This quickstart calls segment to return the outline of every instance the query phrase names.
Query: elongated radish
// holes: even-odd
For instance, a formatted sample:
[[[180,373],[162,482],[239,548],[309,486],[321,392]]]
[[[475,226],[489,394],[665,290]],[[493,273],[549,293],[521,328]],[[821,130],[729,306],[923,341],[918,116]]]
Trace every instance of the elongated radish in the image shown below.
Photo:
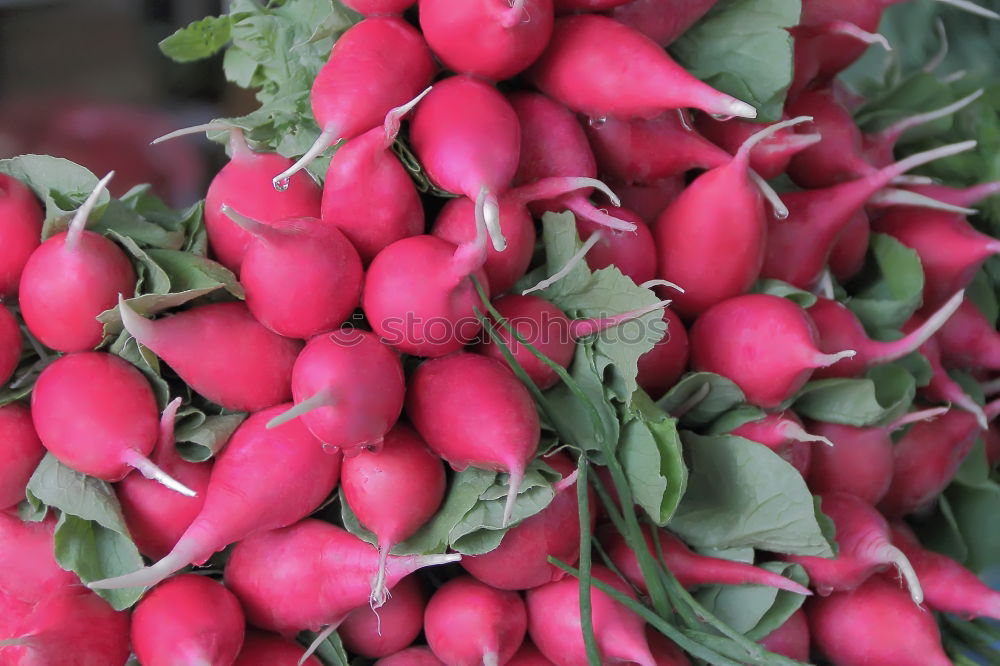
[[[818,142],[821,138],[818,132],[800,134],[788,128],[776,133],[756,145],[750,152],[750,167],[765,180],[771,180],[786,172],[789,164],[793,157]],[[701,134],[727,152],[734,154],[738,151],[741,145],[762,127],[760,123],[736,119],[728,121],[717,120],[708,115],[700,114],[695,121],[695,126]],[[664,0],[635,0],[635,3],[663,2]],[[688,0],[692,3],[696,3],[700,0]],[[671,3],[677,0],[665,0]],[[791,115],[802,115],[797,112]]]
[[[962,207],[969,207],[992,196],[1000,194],[1000,181],[990,181],[964,188],[959,188],[936,184],[911,186],[907,189],[947,204]]]
[[[23,522],[14,511],[0,511],[0,590],[0,598],[5,597],[27,610],[58,589],[79,585],[79,578],[75,573],[63,570],[56,561],[54,555],[54,531],[57,520],[52,512],[41,522]],[[0,620],[0,627],[8,626],[4,620]]]
[[[616,183],[611,186],[619,196],[624,207],[637,213],[644,221],[648,225],[652,226],[663,211],[676,199],[686,186],[686,181],[684,177],[679,176],[674,178],[662,179],[647,185]]]
[[[1000,335],[975,304],[968,300],[964,300],[955,313],[941,329],[937,336],[938,345],[941,351],[942,359],[948,366],[977,369],[1000,370]]]
[[[0,174],[0,245],[5,249],[0,255],[0,300],[11,299],[17,295],[20,279],[25,265],[31,255],[40,244],[44,214],[34,194],[24,185],[7,174]]]
[[[601,238],[586,254],[585,259],[591,270],[596,271],[614,265],[637,284],[642,284],[654,279],[657,272],[657,252],[653,235],[638,214],[621,207],[608,207],[608,213],[617,219],[623,219],[635,225],[636,229],[632,232],[613,231],[587,219],[577,219],[577,227],[582,241],[588,240],[593,234],[601,233]]]
[[[343,0],[343,4],[366,16],[377,15],[385,15],[400,14],[413,5],[416,4],[416,0]]]
[[[814,452],[811,443],[818,442],[829,446],[833,443],[823,436],[807,432],[798,417],[790,410],[778,413],[769,414],[758,420],[745,423],[732,430],[732,434],[740,436],[762,444],[774,451],[799,471],[804,477],[808,474]]]
[[[336,631],[346,647],[350,652],[369,658],[385,657],[400,651],[411,645],[422,630],[427,597],[420,579],[415,576],[406,576],[394,587],[391,596],[386,603],[376,610],[362,605],[350,613]]]
[[[665,308],[663,318],[666,325],[666,332],[661,340],[648,352],[639,357],[637,365],[638,369],[637,381],[640,387],[654,399],[658,399],[672,387],[684,372],[688,364],[689,354],[689,342],[687,330],[677,314],[669,308]]]
[[[266,428],[268,421],[285,409],[286,405],[279,405],[253,414],[237,428],[223,452],[216,458],[201,511],[168,555],[153,565],[124,576],[90,583],[92,589],[107,589],[153,585],[189,564],[202,564],[214,553],[251,535],[291,524],[310,514],[330,495],[339,478],[341,457],[324,452],[317,441],[301,423],[293,421],[276,428]]]
[[[277,635],[247,628],[245,638],[242,649],[232,666],[322,666],[320,661],[311,656],[300,662],[305,652],[305,648],[293,641]]]
[[[794,97],[787,105],[788,113],[796,115],[808,115],[812,117],[814,126],[821,139],[792,158],[788,167],[788,175],[799,185],[805,188],[822,188],[853,180],[875,172],[877,168],[865,159],[863,136],[850,111],[841,105],[830,90],[807,90]]]
[[[680,648],[675,643],[651,626],[646,629],[647,642],[654,658],[656,666],[690,666],[691,663]]]
[[[833,276],[842,283],[846,282],[857,275],[863,269],[870,242],[871,232],[871,226],[867,213],[862,209],[853,214],[834,243],[828,258],[828,266]]]
[[[401,651],[377,661],[375,666],[444,666],[442,662],[434,655],[429,648],[421,646],[419,647],[412,647]]]
[[[612,18],[644,34],[660,45],[666,47],[702,17],[716,4],[717,0],[632,0],[614,8],[610,14]]]
[[[808,662],[810,658],[810,634],[807,616],[801,608],[793,613],[782,625],[763,638],[759,642],[764,648],[774,653],[803,662]]]
[[[6,384],[13,374],[20,360],[22,348],[22,335],[18,321],[12,312],[0,304],[0,385]]]
[[[36,467],[46,452],[34,428],[30,410],[25,404],[14,402],[0,407],[0,510],[15,506],[24,499],[27,484]]]

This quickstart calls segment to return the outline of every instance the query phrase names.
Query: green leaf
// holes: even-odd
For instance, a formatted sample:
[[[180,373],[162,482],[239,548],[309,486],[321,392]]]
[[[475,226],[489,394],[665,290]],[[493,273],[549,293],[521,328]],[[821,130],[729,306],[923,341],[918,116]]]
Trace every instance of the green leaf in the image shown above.
[[[966,292],[966,299],[974,304],[988,321],[994,326],[1000,314],[1000,302],[998,302],[997,294],[989,276],[986,271],[981,269],[976,275]]]
[[[43,240],[52,234],[50,230],[54,223],[61,221],[64,225],[68,225],[70,216],[86,199],[97,185],[99,179],[89,170],[68,160],[44,155],[23,155],[13,158],[0,160],[0,172],[14,178],[30,188],[43,203],[45,210],[45,222],[42,235]],[[92,220],[98,219],[111,198],[105,190],[98,198],[97,205],[91,215]]]
[[[342,641],[337,632],[335,631],[328,636],[317,648],[313,656],[325,666],[347,666],[350,662]],[[304,631],[297,638],[302,645],[307,647],[312,644],[319,634],[315,632],[308,631]]]
[[[170,277],[171,291],[180,292],[193,290],[214,289],[220,286],[228,291],[233,296],[241,300],[245,297],[244,290],[233,273],[220,264],[207,258],[180,251],[164,249],[150,249],[148,254],[164,271]]]
[[[210,16],[193,22],[159,42],[159,48],[162,53],[176,62],[191,62],[212,56],[224,47],[230,38],[231,19],[227,16],[214,17]]]
[[[803,308],[808,308],[815,304],[817,300],[817,296],[811,292],[801,289],[783,281],[776,279],[763,279],[754,284],[753,293],[758,293],[774,295],[791,300]]]
[[[674,414],[679,411],[684,412],[678,416],[682,425],[689,427],[701,427],[710,424],[723,414],[744,403],[745,397],[741,389],[729,379],[717,374],[706,372],[687,373],[661,398],[657,402],[658,407],[669,414]]]
[[[1000,504],[1000,485],[992,481],[973,486],[957,483],[952,484],[944,493],[953,514],[956,523],[968,549],[965,565],[977,573],[995,565],[1000,559],[1000,530],[995,529],[997,518],[997,508]]]
[[[920,543],[926,548],[948,556],[962,564],[966,564],[969,554],[969,550],[964,537],[952,510],[947,496],[943,493],[933,507],[933,512],[925,519],[913,526],[918,535]]]
[[[748,546],[772,552],[830,557],[835,553],[816,515],[813,498],[797,470],[764,445],[736,436],[702,436],[682,430],[682,439],[690,465],[688,488],[669,527],[694,547],[726,548]]]
[[[175,437],[180,455],[189,462],[202,462],[216,455],[225,445],[233,433],[248,416],[243,413],[218,415],[207,415],[199,410],[188,407],[182,409],[183,413],[179,413],[175,429]]]
[[[617,413],[606,394],[602,375],[597,371],[593,347],[588,344],[578,344],[569,373],[587,400],[582,399],[565,384],[560,383],[544,394],[550,408],[548,412],[553,420],[552,426],[564,442],[592,454],[596,461],[601,461],[602,441],[618,442],[620,425]],[[596,410],[599,423],[595,423],[594,412]]]
[[[766,417],[766,412],[758,407],[747,405],[742,405],[724,414],[713,422],[710,427],[706,430],[706,434],[725,434],[729,433],[743,425],[761,420]]]
[[[170,399],[170,387],[160,374],[159,360],[150,350],[136,342],[126,331],[122,331],[107,351],[120,357],[129,362],[140,370],[150,382],[160,409],[164,409]]]
[[[901,327],[921,305],[924,282],[923,270],[917,253],[890,236],[883,234],[872,234],[869,257],[863,272],[848,286],[853,295],[846,303],[868,329]]]
[[[916,392],[916,382],[913,376],[902,367],[895,364],[887,364],[870,369],[864,378],[836,378],[808,382],[792,401],[797,414],[810,419],[859,427],[888,422],[906,412],[912,403]]]
[[[184,245],[184,231],[179,228],[175,229],[167,228],[146,218],[123,201],[112,198],[102,216],[93,219],[88,224],[89,230],[111,236],[126,237],[135,243],[145,247],[178,249]]]
[[[778,628],[796,611],[800,608],[805,600],[803,595],[763,585],[714,585],[700,591],[696,596],[699,602],[720,619],[737,631],[757,642]],[[808,585],[808,578],[800,565],[784,562],[769,562],[758,566],[763,569],[788,577],[803,585]]]

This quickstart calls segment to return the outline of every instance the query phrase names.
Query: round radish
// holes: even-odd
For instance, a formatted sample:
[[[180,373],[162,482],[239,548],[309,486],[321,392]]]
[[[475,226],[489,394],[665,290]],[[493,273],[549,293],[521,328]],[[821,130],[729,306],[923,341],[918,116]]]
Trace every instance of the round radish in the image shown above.
[[[620,197],[623,207],[633,211],[639,215],[647,225],[652,226],[663,212],[680,194],[686,188],[686,179],[682,176],[658,180],[648,185],[640,184],[629,185],[622,183],[614,183],[612,187]]]
[[[351,612],[336,631],[346,647],[350,652],[369,658],[385,657],[404,649],[411,644],[422,631],[424,612],[427,600],[420,580],[414,576],[407,576],[393,588],[391,597],[377,611],[367,606],[362,606]]]
[[[40,244],[44,214],[32,191],[15,179],[5,174],[0,174],[0,244],[4,249],[0,256],[0,301],[15,297],[18,292],[19,283],[24,267],[30,256]]]
[[[275,634],[255,630],[247,628],[242,648],[233,666],[323,666],[319,660],[311,656],[300,662],[306,650],[300,644]]]
[[[862,209],[853,214],[835,242],[828,257],[828,265],[833,277],[842,283],[846,282],[857,275],[864,266],[871,235],[871,224],[867,213]]]
[[[4,385],[12,376],[19,362],[22,348],[22,336],[18,321],[10,310],[0,304],[0,385]]]
[[[975,304],[967,299],[960,304],[955,312],[941,328],[937,336],[938,345],[941,351],[942,359],[951,367],[960,367],[978,369],[1000,370],[1000,333]]]
[[[669,308],[664,308],[663,318],[666,325],[666,334],[653,348],[638,359],[638,372],[637,381],[640,387],[654,399],[658,399],[672,387],[684,372],[688,364],[689,352],[689,343],[687,331],[679,317]]]
[[[416,0],[342,0],[344,5],[366,16],[400,14],[416,3]]]
[[[696,22],[716,4],[717,0],[632,0],[615,7],[610,14],[614,19],[641,32],[661,46],[666,47]]]
[[[601,233],[601,238],[587,253],[585,258],[590,270],[595,271],[614,265],[625,275],[640,285],[655,278],[657,270],[657,249],[652,234],[639,215],[624,208],[611,206],[607,210],[609,215],[615,218],[627,221],[635,225],[635,231],[623,231],[613,230],[585,218],[577,218],[576,224],[581,240],[585,241],[596,233]]]
[[[442,662],[433,655],[429,648],[425,647],[412,647],[377,661],[375,666],[444,666]]]
[[[759,641],[762,646],[769,651],[793,659],[803,662],[808,662],[810,658],[810,636],[808,622],[805,612],[801,608],[793,613],[781,626],[770,633]]]
[[[14,402],[0,407],[0,510],[15,506],[24,499],[26,486],[35,469],[45,454],[45,450],[34,428],[30,409],[22,403]]]
[[[748,422],[732,430],[732,434],[763,444],[777,453],[805,477],[808,473],[814,453],[810,442],[821,442],[828,445],[833,444],[824,437],[811,434],[805,431],[802,423],[793,412],[787,411],[781,413],[769,414],[758,420]]]
[[[54,555],[54,531],[57,521],[54,512],[50,512],[44,520],[39,522],[23,522],[14,511],[0,511],[0,597],[6,596],[8,603],[12,601],[26,611],[47,596],[61,588],[79,585],[79,577],[73,572],[63,570],[56,561]],[[4,620],[0,619],[0,626],[6,626]]]

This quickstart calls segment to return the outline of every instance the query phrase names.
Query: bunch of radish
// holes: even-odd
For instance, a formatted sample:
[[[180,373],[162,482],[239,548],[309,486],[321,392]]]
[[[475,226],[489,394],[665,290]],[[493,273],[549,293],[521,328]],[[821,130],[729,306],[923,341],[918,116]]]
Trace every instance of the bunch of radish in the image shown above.
[[[936,617],[1000,619],[1000,598],[973,571],[920,541],[943,492],[982,458],[984,485],[1000,454],[991,422],[1000,412],[995,380],[1000,369],[1000,332],[973,296],[1000,241],[972,226],[970,206],[1000,191],[997,182],[956,189],[907,172],[976,148],[970,139],[904,155],[895,148],[904,132],[978,102],[981,93],[866,135],[856,123],[838,76],[872,44],[885,2],[805,1],[793,34],[795,67],[782,118],[765,124],[752,104],[715,89],[678,64],[664,48],[724,4],[707,0],[342,0],[360,16],[337,40],[310,88],[316,142],[290,157],[263,149],[241,124],[220,120],[162,137],[206,131],[225,134],[230,159],[207,187],[203,218],[168,247],[148,239],[158,213],[107,196],[110,173],[81,191],[51,193],[14,158],[0,163],[0,662],[22,665],[212,665],[359,664],[472,666],[733,663],[951,664]],[[730,491],[703,481],[731,471],[698,464],[715,442],[768,465],[799,492],[822,543],[726,542],[713,529],[690,528]],[[923,291],[895,325],[876,330],[858,306],[879,238],[920,260]],[[816,394],[869,381],[882,400],[879,373],[908,373],[915,363],[928,375],[898,404],[875,419],[816,407]],[[153,292],[150,261],[188,261],[229,291]],[[123,538],[147,559],[123,571],[85,562],[71,529],[91,528],[93,553]],[[734,629],[720,616],[728,593],[771,594],[771,624]],[[235,423],[198,461],[181,445],[198,411]],[[70,506],[45,484],[100,497],[123,527],[89,506]],[[652,322],[661,327],[634,359],[623,331]],[[655,458],[634,462],[636,425],[647,428]],[[322,182],[308,170],[336,144]],[[610,283],[606,309],[585,305]],[[753,491],[765,498],[776,479],[759,478]],[[989,14],[964,0],[947,0],[969,11]],[[644,305],[617,306],[629,293]]]

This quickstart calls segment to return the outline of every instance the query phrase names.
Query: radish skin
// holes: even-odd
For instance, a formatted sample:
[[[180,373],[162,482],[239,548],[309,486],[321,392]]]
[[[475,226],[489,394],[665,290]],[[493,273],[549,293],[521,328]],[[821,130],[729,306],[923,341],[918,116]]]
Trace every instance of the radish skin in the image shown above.
[[[800,608],[793,613],[783,624],[759,641],[762,647],[774,653],[803,662],[808,662],[810,658],[810,648],[811,642],[809,630],[808,619],[804,611]]]
[[[416,0],[342,0],[343,4],[366,16],[377,15],[387,15],[400,14],[416,3]]]
[[[805,430],[802,423],[793,412],[786,411],[767,415],[762,419],[748,422],[732,430],[732,434],[763,444],[775,452],[795,468],[804,477],[808,475],[813,455],[813,447],[808,443],[819,442],[829,446],[833,443],[823,436],[811,434]]]
[[[300,662],[305,652],[305,648],[293,641],[271,633],[254,630],[248,627],[242,649],[232,666],[322,666],[321,661],[311,656]]]
[[[442,662],[433,655],[429,648],[423,647],[412,647],[377,661],[375,666],[445,666]]]
[[[534,645],[526,641],[508,662],[506,666],[553,666],[552,662],[545,658]]]
[[[631,0],[612,9],[610,16],[616,20],[644,34],[661,46],[666,47],[695,23],[715,5],[718,0]]]
[[[0,174],[0,245],[5,249],[0,255],[0,301],[12,299],[17,295],[22,272],[30,256],[40,244],[44,214],[32,191],[15,179],[5,174]]]
[[[0,385],[5,385],[14,373],[20,360],[22,348],[22,337],[20,328],[17,320],[12,312],[0,304]]]
[[[786,172],[790,162],[795,156],[818,142],[821,136],[811,128],[808,133],[798,133],[789,127],[776,133],[754,146],[750,154],[750,167],[766,180],[771,180]],[[695,121],[695,126],[702,135],[728,153],[735,154],[743,143],[763,127],[760,123],[738,119],[724,121],[715,119],[708,115],[699,114]],[[664,0],[635,0],[635,3],[663,2]],[[814,114],[794,112],[793,116]],[[703,0],[685,0],[696,3]],[[665,0],[671,3],[677,0]],[[791,115],[782,119],[787,120]]]
[[[14,510],[0,511],[0,601],[6,600],[10,606],[16,606],[26,613],[44,598],[60,589],[79,585],[79,579],[75,573],[63,570],[56,561],[54,555],[54,531],[57,520],[52,511],[41,522],[22,522]],[[0,616],[0,628],[8,626],[5,621],[18,619],[13,612],[10,616]]]
[[[351,653],[375,659],[396,653],[411,645],[423,629],[423,620],[427,599],[420,579],[414,576],[407,576],[393,588],[391,597],[377,611],[364,605],[351,612],[336,631],[346,647]]]
[[[941,351],[942,360],[950,367],[991,370],[1000,370],[1000,335],[975,304],[966,299],[959,306],[956,312],[943,326],[937,336],[938,345]]]
[[[45,450],[34,428],[30,409],[22,403],[14,402],[0,407],[0,511],[15,506],[24,499],[27,484],[38,464],[44,456]]]
[[[677,314],[669,308],[664,308],[663,319],[666,325],[666,332],[663,338],[648,352],[639,357],[637,365],[638,369],[637,383],[652,399],[657,399],[666,393],[677,381],[687,368],[689,356],[689,342],[687,330]]]

